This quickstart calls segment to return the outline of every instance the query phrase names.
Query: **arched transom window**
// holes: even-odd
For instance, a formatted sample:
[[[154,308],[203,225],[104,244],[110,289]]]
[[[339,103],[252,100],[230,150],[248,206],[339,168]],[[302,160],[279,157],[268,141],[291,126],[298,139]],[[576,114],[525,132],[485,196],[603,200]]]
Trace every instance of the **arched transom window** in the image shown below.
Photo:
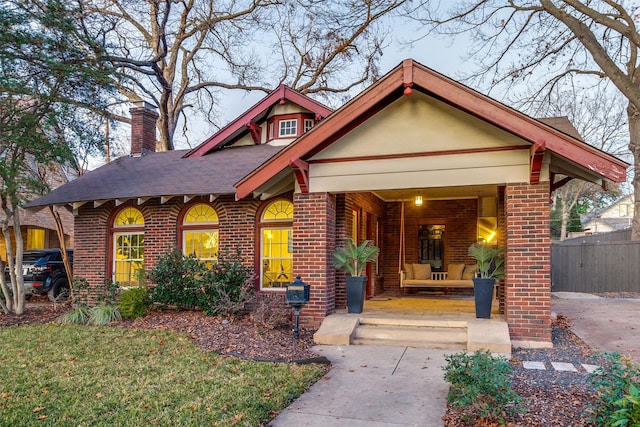
[[[260,220],[260,260],[261,278],[260,283],[261,289],[266,290],[283,288],[292,282],[293,262],[293,205],[290,201],[282,199],[269,203],[262,212]]]
[[[199,203],[189,207],[184,216],[181,226],[182,244],[182,250],[185,255],[192,255],[199,259],[208,263],[212,263],[217,260],[218,248],[218,226],[219,222],[217,213],[212,206],[204,203]]]
[[[115,218],[112,228],[113,232],[112,275],[112,280],[124,287],[139,286],[144,276],[144,218],[141,212],[137,209],[128,207],[121,210]]]

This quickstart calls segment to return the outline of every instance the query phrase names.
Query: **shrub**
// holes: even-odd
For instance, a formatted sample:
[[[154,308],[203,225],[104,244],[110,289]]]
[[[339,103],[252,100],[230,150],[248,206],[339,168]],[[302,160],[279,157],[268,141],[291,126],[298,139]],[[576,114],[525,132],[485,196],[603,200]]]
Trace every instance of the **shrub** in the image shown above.
[[[180,308],[198,307],[200,295],[210,273],[207,265],[191,255],[185,256],[179,249],[173,249],[159,257],[155,266],[150,272],[150,278],[157,286],[149,290],[149,296],[151,301],[159,304],[162,309],[170,305],[174,305]]]
[[[502,357],[493,357],[489,351],[478,351],[471,354],[467,353],[460,353],[444,356],[447,363],[445,367],[445,380],[451,384],[447,399],[450,405],[469,408],[471,412],[468,416],[479,416],[483,418],[496,418],[503,421],[505,415],[514,413],[521,398],[511,387],[509,374],[513,371],[511,365]]]
[[[284,301],[283,297],[280,295],[261,295],[256,299],[255,308],[251,315],[254,322],[267,328],[273,329],[289,327],[291,325],[292,309]]]
[[[600,368],[589,375],[589,382],[595,388],[597,395],[597,400],[595,404],[589,406],[585,415],[588,421],[605,426],[609,425],[622,426],[637,424],[625,424],[624,419],[626,413],[630,416],[638,415],[639,410],[637,398],[633,396],[631,388],[640,382],[640,365],[634,365],[631,359],[623,357],[617,353],[605,353]],[[614,422],[614,413],[617,421]]]
[[[618,408],[611,416],[609,425],[617,427],[618,426],[640,426],[640,389],[632,384],[629,387],[629,392],[621,399],[615,402],[614,401],[614,406]]]
[[[186,256],[176,249],[174,249],[160,256],[154,269],[150,273],[150,279],[158,285],[149,291],[151,301],[160,304],[161,309],[171,305],[181,308],[198,308],[211,315],[234,315],[243,311],[247,302],[251,299],[254,293],[253,278],[251,270],[243,265],[243,260],[238,249],[235,255],[230,256],[226,253],[219,254],[218,259],[211,269],[203,262],[190,255]]]
[[[120,293],[121,289],[118,283],[113,281],[111,278],[104,277],[103,281],[101,286],[94,288],[94,291],[98,305],[117,305],[119,293]]]
[[[201,298],[200,306],[207,314],[214,315],[235,315],[240,313],[244,310],[247,303],[253,298],[254,292],[254,278],[249,268],[245,267],[239,249],[237,249],[235,255],[229,255],[227,252],[219,254],[217,262],[214,265],[203,288],[203,294]]]
[[[148,300],[148,293],[146,288],[140,287],[125,290],[120,297],[120,313],[123,318],[127,318],[134,319],[142,316],[146,314],[149,301]]]

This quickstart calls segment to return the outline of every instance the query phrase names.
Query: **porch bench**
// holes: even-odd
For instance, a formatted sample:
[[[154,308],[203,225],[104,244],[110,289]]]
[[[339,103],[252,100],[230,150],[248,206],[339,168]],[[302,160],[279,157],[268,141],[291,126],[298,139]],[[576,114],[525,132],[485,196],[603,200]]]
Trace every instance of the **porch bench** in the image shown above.
[[[440,272],[431,272],[429,264],[405,264],[403,269],[400,273],[400,288],[473,288],[473,283],[472,279],[478,266],[473,265],[457,264],[449,264],[448,271]],[[450,278],[450,272],[452,272],[454,278]]]
[[[441,287],[458,288],[473,288],[473,281],[470,279],[447,279],[448,272],[432,272],[430,279],[409,279],[405,278],[406,274],[403,270],[401,273],[400,284],[401,288],[418,287],[423,287],[432,288],[436,287],[441,288]]]

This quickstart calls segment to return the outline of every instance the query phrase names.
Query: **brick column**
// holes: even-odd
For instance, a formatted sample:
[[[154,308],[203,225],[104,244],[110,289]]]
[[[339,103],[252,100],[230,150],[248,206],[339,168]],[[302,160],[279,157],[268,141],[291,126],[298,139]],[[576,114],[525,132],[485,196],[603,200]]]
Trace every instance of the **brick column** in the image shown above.
[[[535,185],[524,184],[508,184],[505,189],[506,240],[505,301],[505,316],[508,323],[512,341],[515,346],[551,347],[551,326],[550,233],[549,182]]]
[[[325,193],[300,194],[296,193],[293,198],[294,208],[293,234],[294,266],[294,275],[300,275],[302,281],[310,285],[310,301],[301,312],[300,323],[307,326],[319,326],[324,318],[335,311],[335,270],[332,265],[332,254],[335,248],[336,204],[335,196]]]

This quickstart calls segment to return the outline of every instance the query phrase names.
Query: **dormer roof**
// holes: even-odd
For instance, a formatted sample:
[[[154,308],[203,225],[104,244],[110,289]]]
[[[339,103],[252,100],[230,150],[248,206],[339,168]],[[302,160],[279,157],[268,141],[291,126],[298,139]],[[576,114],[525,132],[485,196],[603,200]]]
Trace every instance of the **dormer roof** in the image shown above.
[[[316,101],[284,85],[280,86],[219,131],[207,139],[198,146],[186,153],[184,157],[198,157],[203,156],[212,151],[232,144],[240,138],[250,132],[250,127],[252,123],[257,124],[262,122],[267,119],[273,108],[278,104],[284,103],[288,101],[301,107],[315,114],[315,120],[319,121],[331,114],[332,110]]]

